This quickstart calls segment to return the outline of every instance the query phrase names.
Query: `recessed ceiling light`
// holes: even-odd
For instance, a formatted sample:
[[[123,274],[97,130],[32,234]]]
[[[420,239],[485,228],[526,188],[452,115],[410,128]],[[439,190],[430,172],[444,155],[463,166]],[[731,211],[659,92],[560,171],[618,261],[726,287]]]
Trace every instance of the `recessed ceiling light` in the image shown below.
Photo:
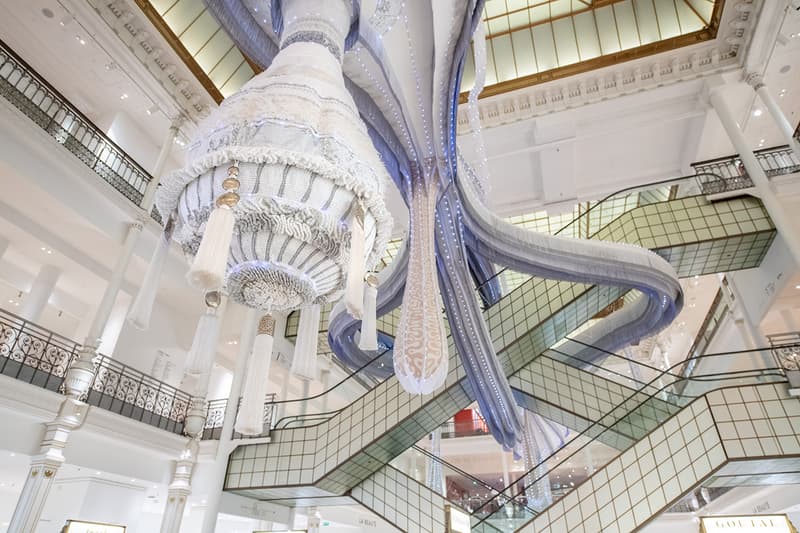
[[[147,109],[146,112],[148,115],[152,115],[158,112],[158,106],[154,104],[154,105]]]
[[[76,39],[81,45],[85,45],[86,43],[86,42],[80,35],[76,35]]]
[[[59,25],[63,27],[67,26],[71,21],[73,17],[70,15],[66,15],[59,21]]]
[[[795,286],[795,290],[796,289],[800,290],[800,284],[799,284]]]
[[[753,115],[756,117],[760,117],[762,114],[763,113],[761,109],[756,109],[753,111]]]
[[[52,10],[48,8],[43,8],[41,11],[43,15],[44,16],[49,19],[52,19],[54,16],[54,14]]]
[[[121,100],[125,100],[129,98],[128,94],[127,93],[123,93],[120,97]]]
[[[101,472],[100,471],[96,471],[95,474],[96,475],[101,475]]]

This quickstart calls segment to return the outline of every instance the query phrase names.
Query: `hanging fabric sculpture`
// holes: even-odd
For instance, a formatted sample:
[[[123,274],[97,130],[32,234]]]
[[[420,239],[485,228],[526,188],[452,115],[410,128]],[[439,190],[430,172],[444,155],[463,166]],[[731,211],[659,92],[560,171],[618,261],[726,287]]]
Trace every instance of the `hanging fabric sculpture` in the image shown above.
[[[206,311],[198,321],[192,345],[188,354],[185,367],[185,373],[196,376],[209,374],[215,358],[220,329],[219,315],[221,312],[220,307],[222,303],[219,292],[213,291],[206,294],[205,300],[206,304]]]
[[[271,315],[267,314],[260,319],[253,347],[247,367],[248,371],[241,403],[234,428],[238,432],[245,435],[258,435],[264,432],[264,418],[265,400],[268,387],[274,337],[275,320]]]
[[[568,430],[528,410],[524,410],[523,416],[524,422],[523,438],[514,454],[523,457],[526,473],[524,479],[525,495],[527,502],[526,506],[532,510],[541,511],[552,503],[552,494],[546,459],[554,452],[563,447]]]
[[[443,467],[442,462],[438,460],[441,456],[441,426],[430,434],[431,448],[431,456],[427,456],[426,481],[427,487],[436,493],[446,497],[445,488]]]
[[[311,380],[315,380],[317,376],[317,356],[319,332],[319,326],[321,310],[319,305],[313,305],[301,310],[294,354],[290,370],[290,373],[302,379]]]
[[[275,28],[281,39],[280,50],[267,68],[222,102],[202,125],[187,150],[187,166],[165,178],[156,198],[161,214],[172,214],[176,225],[174,237],[192,261],[186,280],[201,290],[223,290],[238,304],[268,312],[303,310],[291,372],[307,380],[317,379],[316,356],[321,304],[344,298],[348,313],[360,320],[363,314],[365,275],[383,255],[393,225],[384,203],[384,187],[388,176],[349,91],[345,87],[341,63],[346,47],[352,44],[358,28],[358,3],[295,0],[273,3]],[[245,402],[237,424],[242,433],[260,432],[264,386],[249,378]],[[269,364],[267,335],[257,336],[262,345],[250,360],[249,374],[264,377]],[[212,332],[198,328],[191,368],[205,365],[213,353],[204,348]],[[214,318],[209,313],[200,321],[203,328]]]
[[[365,281],[363,312],[358,349],[365,351],[375,351],[378,349],[377,326],[377,318],[376,316],[377,308],[378,277],[375,273],[371,272],[367,274]]]
[[[168,256],[174,225],[174,220],[170,217],[167,221],[154,251],[142,284],[128,313],[127,320],[138,329],[144,330],[148,329],[152,311],[158,289],[160,276]]]
[[[266,311],[287,311],[334,301],[346,293],[347,310],[359,319],[362,313],[364,276],[384,252],[392,224],[384,203],[385,169],[374,148],[351,95],[344,86],[341,64],[346,39],[358,17],[352,5],[339,2],[321,3],[309,0],[286,1],[280,21],[281,49],[268,68],[245,84],[240,91],[225,99],[200,128],[198,137],[188,146],[186,167],[166,177],[156,201],[161,214],[177,212],[175,238],[194,261],[187,277],[191,284],[207,291],[224,285],[232,299],[241,304]]]
[[[447,376],[448,362],[447,344],[436,270],[434,236],[434,221],[438,184],[434,178],[428,186],[420,179],[414,183],[411,202],[411,215],[408,270],[399,323],[394,348],[394,363],[395,375],[405,390],[413,394],[428,394],[443,384]]]

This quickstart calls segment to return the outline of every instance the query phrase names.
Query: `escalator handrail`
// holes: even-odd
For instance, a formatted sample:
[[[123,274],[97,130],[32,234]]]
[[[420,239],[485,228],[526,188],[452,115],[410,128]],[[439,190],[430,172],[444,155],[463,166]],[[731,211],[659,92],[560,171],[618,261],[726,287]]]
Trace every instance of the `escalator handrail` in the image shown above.
[[[646,397],[623,415],[619,416],[610,426],[604,428],[598,435],[607,432],[625,419],[625,417],[648,402],[654,399],[668,388],[681,381],[695,381],[699,382],[730,379],[738,379],[738,377],[715,377],[719,376],[731,376],[735,374],[747,374],[758,371],[760,376],[777,376],[786,379],[783,367],[778,367],[729,372],[686,377],[680,376],[674,381],[658,388],[651,395],[637,390],[613,407],[602,417],[591,424],[575,437],[584,435],[601,424],[603,418],[625,404],[636,395],[644,394]],[[725,352],[698,356],[693,359],[709,358],[719,356],[733,356],[745,353],[771,351],[771,348]],[[677,367],[684,364],[685,360],[674,364],[650,381],[649,387],[666,375],[676,376],[671,371]],[[535,470],[557,454],[558,450],[553,452],[546,458],[520,476],[521,479],[532,474]],[[496,497],[501,497],[510,501],[514,498],[504,493],[515,486],[516,482],[504,488]],[[575,452],[559,462],[559,466],[587,446],[597,438],[595,437],[581,447]],[[489,504],[490,500],[473,511],[473,515]],[[700,396],[685,396],[693,400]],[[673,397],[684,396],[672,393]],[[529,508],[534,514],[539,512]],[[522,489],[524,491],[528,485],[524,485]],[[706,394],[712,391],[706,391],[702,394]],[[488,516],[478,522],[483,522]],[[534,483],[541,479],[537,478]]]
[[[553,234],[558,235],[591,214],[597,208],[606,202],[619,196],[628,195],[639,190],[645,191],[669,184],[678,184],[678,182],[688,182],[704,176],[708,176],[719,179],[723,178],[717,174],[706,172],[705,172],[653,182],[649,183],[625,188],[610,194],[593,204],[584,212],[580,214]],[[495,280],[501,275],[510,269],[505,267],[479,285],[476,289],[478,291],[488,284]],[[516,287],[496,302],[487,308],[497,304],[501,300],[512,293],[520,287]],[[588,238],[591,239],[608,224],[607,224],[590,235]],[[630,211],[642,206],[638,206],[623,212],[618,216],[622,216]],[[614,222],[616,218],[608,222],[609,224]],[[664,202],[674,201],[669,199]]]

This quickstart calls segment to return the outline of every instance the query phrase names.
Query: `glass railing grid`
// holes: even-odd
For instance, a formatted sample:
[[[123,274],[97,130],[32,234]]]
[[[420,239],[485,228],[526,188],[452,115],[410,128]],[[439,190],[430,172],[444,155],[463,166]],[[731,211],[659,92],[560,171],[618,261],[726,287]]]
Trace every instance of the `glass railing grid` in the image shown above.
[[[642,402],[629,409],[631,403],[636,403],[638,392],[626,399],[599,420],[590,428],[584,430],[583,434],[591,434],[593,440],[600,436],[594,428],[602,427],[602,432],[612,431],[617,426],[622,426],[629,431],[633,430],[636,442],[682,409],[686,405],[698,397],[713,389],[733,385],[761,383],[765,380],[786,380],[779,368],[760,369],[761,361],[759,351],[747,352],[759,370],[734,372],[725,374],[708,376],[707,383],[719,383],[719,385],[710,385],[704,390],[698,391],[690,397],[682,397],[675,394],[670,394],[673,403],[665,403],[658,398],[659,391],[649,396]],[[659,380],[667,381],[667,385],[658,389],[670,389],[685,379],[674,374],[673,370],[677,371],[685,363],[681,361],[650,382],[652,386]],[[570,459],[574,454],[564,455],[566,450],[571,444],[554,453],[562,457],[561,464]],[[506,500],[516,497],[513,493],[516,488],[512,487],[503,492],[500,497]],[[741,357],[745,352],[726,354],[714,354],[702,357]],[[629,417],[635,417],[636,423],[631,423]],[[618,416],[618,412],[626,413],[622,416]],[[610,420],[611,424],[606,423]]]

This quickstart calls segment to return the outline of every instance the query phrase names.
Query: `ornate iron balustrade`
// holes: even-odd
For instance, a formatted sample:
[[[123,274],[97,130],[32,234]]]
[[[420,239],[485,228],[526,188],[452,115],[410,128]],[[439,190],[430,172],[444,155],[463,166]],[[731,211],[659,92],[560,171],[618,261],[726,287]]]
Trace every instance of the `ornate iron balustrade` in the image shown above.
[[[785,372],[789,381],[790,387],[794,389],[800,389],[800,332],[787,332],[789,333],[776,334],[767,336],[769,342],[772,348],[772,353]]]
[[[137,206],[141,205],[145,190],[152,177],[125,152],[53,87],[0,39],[0,94],[58,142],[77,157],[83,163]],[[156,220],[161,221],[155,209],[152,214]]]
[[[181,435],[191,400],[190,395],[128,366],[99,354],[94,360],[96,372],[90,389],[82,400],[90,404],[135,420]],[[59,393],[63,393],[63,382],[70,365],[76,358],[81,345],[4,310],[0,310],[0,373],[19,380]]]
[[[226,399],[216,399],[208,402],[204,427],[201,437],[202,440],[219,440],[222,433],[225,412],[228,400]],[[238,439],[261,438],[269,436],[270,431],[274,423],[276,394],[268,394],[266,397],[263,421],[263,431],[257,435],[244,435],[235,431],[233,433],[233,439]]]
[[[190,406],[191,395],[119,362],[99,354],[94,360],[95,374],[91,385],[83,401],[87,403],[177,434],[183,434],[185,418]]]
[[[698,176],[698,180],[703,194],[717,194],[741,190],[753,187],[753,183],[738,155],[724,157],[692,164]],[[789,146],[782,146],[761,150],[754,152],[758,161],[768,178],[776,176],[789,174],[800,171],[800,161]]]
[[[0,374],[56,392],[60,391],[69,365],[77,356],[80,345],[66,338],[40,327],[4,310],[0,310]]]

